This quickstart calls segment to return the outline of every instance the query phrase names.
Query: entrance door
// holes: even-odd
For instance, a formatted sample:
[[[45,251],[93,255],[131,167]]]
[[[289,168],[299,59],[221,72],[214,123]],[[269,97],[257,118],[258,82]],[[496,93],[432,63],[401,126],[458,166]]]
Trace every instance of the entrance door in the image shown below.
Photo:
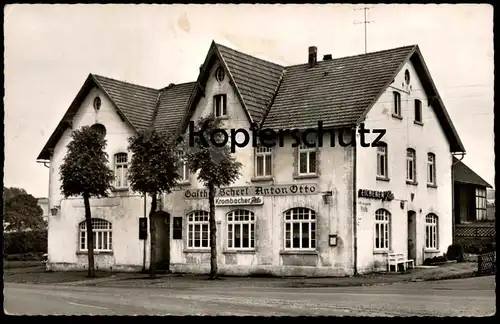
[[[163,211],[159,211],[154,214],[153,219],[155,223],[156,235],[156,264],[158,270],[169,270],[170,256],[170,215]]]
[[[416,213],[413,211],[408,211],[408,259],[412,259],[416,261],[417,252],[416,245]]]

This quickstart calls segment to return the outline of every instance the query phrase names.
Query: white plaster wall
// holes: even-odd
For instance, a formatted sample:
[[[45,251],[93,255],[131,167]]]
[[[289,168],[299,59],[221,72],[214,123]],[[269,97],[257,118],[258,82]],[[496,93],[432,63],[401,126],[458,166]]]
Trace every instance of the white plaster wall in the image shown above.
[[[81,262],[86,262],[86,256],[77,256],[78,248],[78,225],[84,218],[83,200],[78,197],[64,198],[60,190],[60,179],[59,170],[67,150],[66,147],[70,140],[71,129],[67,129],[55,147],[50,166],[49,191],[49,207],[60,206],[59,214],[49,217],[48,243],[49,265],[56,269],[58,264],[63,268],[83,266]],[[92,217],[99,217],[112,221],[113,231],[113,256],[104,258],[99,256],[96,257],[96,263],[102,267],[114,267],[122,265],[142,265],[143,259],[143,241],[138,240],[138,218],[144,216],[144,199],[128,190],[112,192],[111,197],[119,197],[121,198],[92,199]],[[121,152],[127,152],[128,139],[133,133],[132,128],[125,122],[121,120],[112,103],[99,89],[93,88],[82,103],[78,111],[73,118],[73,129],[97,123],[103,124],[106,128],[107,151],[110,162],[110,168],[114,169],[114,154]],[[93,100],[98,94],[101,99],[101,108],[97,112],[93,106]],[[147,204],[147,214],[151,206],[149,198]],[[74,265],[79,259],[80,264]]]
[[[438,240],[438,251],[426,251],[426,257],[444,253],[452,242],[452,208],[451,169],[452,157],[446,136],[428,100],[412,64],[408,62],[396,77],[394,82],[383,94],[365,118],[365,128],[370,129],[382,128],[388,131],[382,140],[388,144],[388,172],[390,181],[381,181],[376,179],[376,165],[377,152],[375,147],[366,148],[357,146],[357,189],[390,190],[394,193],[396,199],[391,202],[384,202],[359,198],[357,210],[359,227],[358,232],[358,258],[359,266],[362,271],[385,266],[385,256],[373,254],[374,242],[374,225],[375,211],[379,208],[386,208],[392,214],[391,247],[394,252],[407,255],[408,222],[407,213],[409,209],[415,211],[417,216],[417,264],[421,264],[424,258],[423,251],[425,244],[425,216],[429,213],[434,213],[439,217]],[[406,150],[409,146],[416,150],[417,186],[406,184]],[[427,187],[427,152],[435,153],[436,159],[437,188]],[[398,90],[401,95],[402,120],[392,117],[393,107],[393,90]],[[414,123],[414,99],[422,100],[422,108],[423,126]],[[401,91],[406,68],[410,73],[411,79],[409,92]],[[377,135],[369,136],[368,142],[372,142]],[[404,208],[400,208],[400,199],[405,201]],[[413,202],[410,196],[414,193]]]
[[[319,154],[319,178],[305,179],[293,179],[295,149],[290,146],[293,142],[291,138],[287,138],[284,147],[275,147],[273,159],[273,180],[253,183],[254,169],[254,149],[250,144],[244,148],[237,148],[236,157],[243,164],[242,175],[232,186],[254,186],[272,184],[297,184],[316,183],[322,191],[333,191],[330,204],[325,204],[321,194],[305,196],[265,197],[263,206],[217,207],[216,211],[218,255],[219,267],[222,272],[246,274],[250,272],[271,272],[275,274],[307,274],[312,275],[320,273],[338,274],[342,275],[352,271],[352,152],[351,148],[335,147],[324,147]],[[171,262],[173,271],[207,272],[210,266],[209,249],[193,251],[187,249],[187,220],[184,216],[193,210],[201,209],[208,211],[208,200],[185,200],[181,190],[166,196],[165,209],[173,217],[183,217],[183,240],[171,240]],[[316,210],[318,255],[297,254],[293,255],[282,255],[284,230],[283,212],[292,207],[308,207]],[[200,100],[191,120],[196,121],[200,116],[213,112],[213,96],[220,93],[226,93],[229,118],[225,122],[225,128],[242,128],[249,129],[250,123],[232,86],[227,75],[222,83],[217,82],[213,76],[218,65],[214,64],[206,86],[206,96]],[[256,217],[255,239],[256,252],[227,253],[227,232],[226,213],[237,208],[252,210]],[[328,234],[337,234],[340,239],[337,247],[328,246]],[[182,189],[203,187],[192,174],[189,186],[182,186]],[[331,142],[327,135],[324,141],[327,145]],[[172,239],[173,228],[169,234]],[[297,267],[290,264],[302,264]],[[283,268],[283,264],[291,265]]]

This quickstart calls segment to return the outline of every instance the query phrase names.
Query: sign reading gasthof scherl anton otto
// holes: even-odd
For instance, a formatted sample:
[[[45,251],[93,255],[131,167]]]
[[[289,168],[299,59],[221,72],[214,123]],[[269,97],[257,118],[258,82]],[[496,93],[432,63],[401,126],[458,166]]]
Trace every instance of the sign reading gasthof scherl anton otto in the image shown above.
[[[237,187],[228,187],[216,189],[216,197],[237,197],[260,196],[275,196],[298,195],[305,195],[318,194],[319,192],[318,184],[288,184],[286,185],[273,185],[259,186]],[[184,197],[187,199],[208,199],[208,190],[204,189],[188,189],[184,191]]]

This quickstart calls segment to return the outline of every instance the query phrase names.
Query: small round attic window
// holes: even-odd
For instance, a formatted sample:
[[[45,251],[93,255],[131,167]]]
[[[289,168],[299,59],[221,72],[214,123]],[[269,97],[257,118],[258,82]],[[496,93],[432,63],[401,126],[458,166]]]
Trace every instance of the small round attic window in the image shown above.
[[[100,97],[96,96],[98,97],[95,97],[93,104],[94,108],[97,110],[99,110],[101,106],[101,101]]]
[[[219,82],[221,82],[223,81],[225,76],[225,72],[223,68],[224,67],[218,67],[215,73],[216,80]]]
[[[405,83],[408,85],[410,82],[410,74],[408,70],[405,70]]]

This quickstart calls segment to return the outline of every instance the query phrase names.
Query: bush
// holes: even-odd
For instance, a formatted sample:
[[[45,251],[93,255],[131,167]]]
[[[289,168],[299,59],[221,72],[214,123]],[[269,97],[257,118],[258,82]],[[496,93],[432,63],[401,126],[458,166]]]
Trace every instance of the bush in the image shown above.
[[[449,246],[446,254],[448,260],[455,260],[458,262],[463,262],[464,260],[464,251],[462,246],[457,244],[455,244]]]
[[[3,251],[4,255],[21,254],[26,254],[28,258],[32,257],[27,253],[37,254],[42,253],[42,254],[47,252],[47,230],[42,230],[40,231],[32,231],[9,233],[4,233],[4,246]]]

